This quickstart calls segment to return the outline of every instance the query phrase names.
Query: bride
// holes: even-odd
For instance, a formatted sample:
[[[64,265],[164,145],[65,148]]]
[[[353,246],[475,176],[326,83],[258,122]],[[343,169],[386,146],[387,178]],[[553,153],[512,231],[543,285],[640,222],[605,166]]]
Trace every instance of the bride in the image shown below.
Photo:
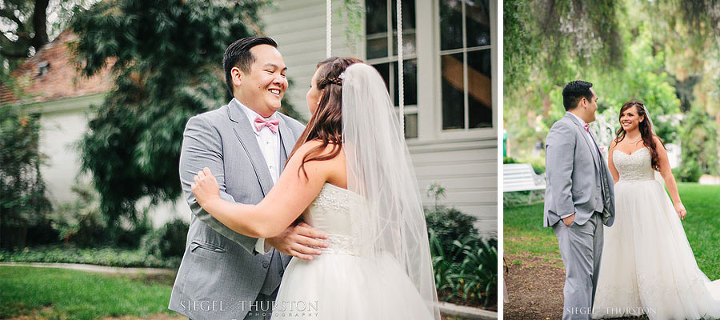
[[[323,254],[310,261],[293,259],[285,272],[272,313],[272,319],[440,319],[432,269],[426,226],[410,158],[399,123],[382,78],[374,68],[351,58],[334,57],[321,62],[311,81],[307,99],[312,118],[289,159],[277,183],[261,203],[256,205],[234,204],[220,199],[216,180],[208,169],[198,172],[192,190],[200,205],[215,218],[238,233],[257,238],[267,238],[279,234],[299,218],[328,235],[328,248],[323,248]]]
[[[605,230],[605,242],[592,318],[609,318],[646,315],[650,319],[720,319],[720,281],[711,282],[698,267],[680,220],[685,218],[687,212],[681,201],[675,181],[670,168],[667,153],[661,141],[654,133],[651,120],[643,103],[631,101],[622,106],[619,117],[621,126],[609,150],[609,167],[615,182],[616,218],[614,226]],[[671,198],[671,202],[661,183],[655,180],[655,171],[659,171],[664,180]]]

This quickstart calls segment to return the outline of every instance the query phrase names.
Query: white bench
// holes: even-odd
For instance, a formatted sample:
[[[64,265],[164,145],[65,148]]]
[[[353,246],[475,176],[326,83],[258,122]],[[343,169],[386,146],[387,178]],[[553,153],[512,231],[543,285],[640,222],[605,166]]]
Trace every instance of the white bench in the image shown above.
[[[530,197],[528,203],[532,202],[533,193],[538,190],[544,190],[546,187],[545,177],[537,175],[531,165],[527,163],[516,163],[514,164],[503,164],[503,192],[530,191]]]

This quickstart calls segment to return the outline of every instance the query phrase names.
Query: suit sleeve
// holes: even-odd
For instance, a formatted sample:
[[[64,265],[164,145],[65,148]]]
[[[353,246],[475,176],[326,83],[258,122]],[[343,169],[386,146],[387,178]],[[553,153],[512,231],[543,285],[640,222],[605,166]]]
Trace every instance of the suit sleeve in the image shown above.
[[[179,165],[179,172],[183,194],[193,214],[212,229],[239,245],[252,254],[257,254],[255,248],[258,239],[245,236],[235,232],[218,221],[202,208],[197,202],[191,190],[191,185],[194,181],[193,177],[205,167],[208,167],[216,178],[220,189],[220,196],[224,201],[235,202],[234,198],[226,192],[221,141],[218,131],[200,116],[195,116],[188,121],[184,132]]]
[[[572,197],[572,175],[574,168],[575,140],[575,133],[572,128],[562,123],[556,123],[550,131],[546,139],[546,175],[550,189],[551,196],[556,213],[560,217],[567,216],[575,212],[574,203]]]

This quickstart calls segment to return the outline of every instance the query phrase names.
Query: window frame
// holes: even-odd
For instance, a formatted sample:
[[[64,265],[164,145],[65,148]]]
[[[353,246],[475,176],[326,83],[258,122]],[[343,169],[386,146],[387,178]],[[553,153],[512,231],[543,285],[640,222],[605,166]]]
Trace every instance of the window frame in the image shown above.
[[[367,42],[372,39],[379,38],[383,38],[383,36],[374,36],[377,34],[370,35],[364,33],[364,38],[362,49],[362,55],[366,63],[372,66],[387,63],[391,64],[395,62],[396,68],[398,60],[397,49],[395,42],[397,34],[396,25],[392,23],[393,18],[391,15],[394,9],[393,4],[393,0],[385,0],[389,10],[387,12],[387,21],[388,29],[384,37],[386,37],[389,52],[387,56],[370,59],[367,58]],[[418,71],[420,68],[420,63],[417,56],[417,3],[424,0],[415,0],[416,18],[415,22],[416,28],[408,29],[403,28],[403,40],[406,40],[405,36],[410,30],[414,33],[416,50],[414,54],[403,54],[403,61],[410,60],[417,60]],[[398,86],[394,70],[389,70],[388,75],[390,79],[390,83],[388,83],[390,97],[394,102],[394,96]],[[404,105],[404,115],[414,115],[418,118],[418,108],[419,100],[418,104]],[[418,120],[417,137],[406,137],[406,140],[419,140],[421,128]],[[399,118],[399,106],[394,105],[396,114]],[[363,19],[363,24],[362,28],[363,32],[366,30],[365,19]],[[366,8],[366,4],[363,0],[363,8]],[[417,82],[421,81],[418,76]],[[365,11],[363,11],[363,16],[365,15]],[[401,70],[396,71],[401,73]],[[418,83],[417,87],[420,87]]]
[[[493,117],[491,127],[479,128],[443,129],[442,108],[442,78],[438,76],[433,77],[435,92],[434,102],[436,107],[434,111],[434,130],[439,133],[438,138],[443,139],[454,139],[471,136],[474,138],[497,138],[498,99],[499,99],[497,90],[498,84],[498,58],[497,50],[499,38],[497,32],[497,0],[489,0],[490,8],[490,45],[456,49],[442,50],[441,45],[440,22],[440,4],[441,0],[433,0],[433,22],[434,33],[433,54],[435,75],[440,75],[442,66],[442,56],[447,54],[464,53],[463,67],[468,64],[465,58],[466,52],[480,51],[490,49],[491,59],[491,84],[492,108]],[[464,90],[464,121],[466,128],[468,123],[469,111],[467,87]],[[464,68],[463,77],[464,84],[468,84],[467,72],[467,68]],[[462,27],[465,28],[465,22]]]
[[[417,114],[417,138],[407,138],[408,145],[423,145],[431,141],[457,141],[498,139],[498,121],[501,103],[500,99],[499,84],[502,79],[498,71],[500,66],[499,51],[502,47],[497,12],[498,0],[489,0],[490,8],[490,45],[476,47],[447,50],[441,50],[440,31],[440,0],[415,0],[415,54],[403,56],[404,60],[411,59],[417,59],[417,105],[405,105],[405,115]],[[442,108],[442,95],[441,60],[443,54],[450,53],[479,51],[490,49],[491,65],[492,127],[481,128],[443,129]],[[397,62],[396,48],[392,48],[393,56],[368,60],[366,51],[367,37],[365,23],[365,13],[363,9],[362,29],[364,38],[359,48],[366,62],[371,65],[389,62]],[[465,119],[468,119],[468,102],[464,101]],[[464,82],[467,83],[467,71],[464,71]],[[389,42],[391,46],[393,41],[390,36]],[[365,0],[361,3],[365,9]],[[465,66],[467,61],[462,61]],[[398,107],[395,112],[400,112]]]

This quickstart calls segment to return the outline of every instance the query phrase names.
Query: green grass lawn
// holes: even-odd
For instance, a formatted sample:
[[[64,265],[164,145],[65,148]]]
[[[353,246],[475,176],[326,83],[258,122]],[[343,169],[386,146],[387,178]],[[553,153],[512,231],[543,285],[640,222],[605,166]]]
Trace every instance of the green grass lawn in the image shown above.
[[[166,279],[159,283],[153,283],[137,277],[109,275],[64,269],[10,266],[0,266],[0,319],[29,314],[36,312],[37,317],[51,319],[94,319],[111,316],[142,316],[161,313],[174,313],[167,309],[171,288]]]
[[[688,212],[686,219],[682,222],[699,267],[711,280],[720,279],[720,186],[701,185],[694,183],[679,183],[680,196]],[[552,229],[543,227],[543,203],[526,206],[504,208],[503,217],[504,253],[509,254],[530,254],[534,256],[540,256],[557,261],[560,257],[556,239]]]

